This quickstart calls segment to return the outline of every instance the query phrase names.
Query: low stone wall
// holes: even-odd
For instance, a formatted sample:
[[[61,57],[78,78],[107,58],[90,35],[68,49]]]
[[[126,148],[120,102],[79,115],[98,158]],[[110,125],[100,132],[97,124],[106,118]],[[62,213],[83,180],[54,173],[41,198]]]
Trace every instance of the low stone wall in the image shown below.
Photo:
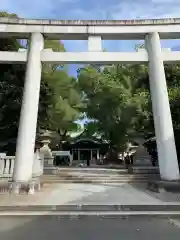
[[[14,168],[15,156],[4,156],[1,153],[0,158],[0,179],[8,179],[6,180],[12,179],[13,172]],[[32,178],[36,178],[40,177],[43,173],[43,163],[44,161],[43,156],[41,156],[37,151],[34,155],[34,160],[32,174]]]

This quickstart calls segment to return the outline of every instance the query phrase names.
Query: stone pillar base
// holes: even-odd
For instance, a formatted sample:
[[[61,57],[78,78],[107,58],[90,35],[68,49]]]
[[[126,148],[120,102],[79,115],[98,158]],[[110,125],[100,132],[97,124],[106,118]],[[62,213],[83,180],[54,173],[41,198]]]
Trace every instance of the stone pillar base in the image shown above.
[[[32,180],[28,182],[9,182],[9,187],[8,185],[9,191],[9,193],[12,194],[34,194],[36,190],[37,191],[39,191],[40,190],[42,185],[41,184],[39,180]]]
[[[156,180],[158,181],[149,181],[147,187],[150,190],[154,192],[164,193],[165,192],[169,192],[173,193],[174,192],[179,193],[180,191],[180,181],[168,181],[158,180],[160,181]]]
[[[56,174],[57,172],[57,167],[55,167],[53,163],[54,159],[53,157],[49,158],[44,157],[46,158],[44,158],[44,163],[43,174]]]

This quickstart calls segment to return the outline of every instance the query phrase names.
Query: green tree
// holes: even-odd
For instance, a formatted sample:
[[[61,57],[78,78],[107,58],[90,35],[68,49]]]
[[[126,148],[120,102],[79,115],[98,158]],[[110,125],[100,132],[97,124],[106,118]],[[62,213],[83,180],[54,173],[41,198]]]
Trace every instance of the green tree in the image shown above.
[[[73,131],[78,130],[79,126],[76,122],[79,118],[80,113],[83,106],[81,100],[81,96],[76,86],[77,84],[74,78],[68,76],[68,74],[64,71],[60,70],[53,72],[53,75],[46,76],[46,78],[49,83],[49,84],[53,90],[53,92],[51,104],[48,109],[48,120],[46,123],[46,127],[50,130],[55,131],[59,134],[60,140],[60,145],[61,147],[63,141],[65,141],[69,138],[69,134]]]
[[[63,66],[48,64],[43,64],[43,69],[42,73],[40,97],[38,120],[38,125],[37,130],[44,129],[56,129],[60,134],[64,136],[66,132],[73,129],[78,126],[74,122],[78,117],[81,102],[81,98],[76,87],[76,80],[68,76],[67,69]],[[25,65],[13,64],[1,64],[0,69],[0,138],[5,141],[11,138],[16,138],[17,134],[21,104],[21,100],[23,91],[25,70],[26,70]],[[21,46],[21,41],[14,39],[0,39],[0,51],[16,51],[20,48],[29,46],[28,41],[26,46]],[[45,40],[45,48],[50,48],[54,51],[65,51],[64,45],[60,41],[54,40]],[[17,15],[3,12],[0,16],[17,17]]]
[[[123,65],[112,65],[114,66],[98,69],[91,66],[79,70],[78,80],[79,84],[84,95],[84,101],[87,107],[87,116],[91,119],[95,119],[99,127],[99,131],[105,136],[103,137],[109,140],[112,146],[118,149],[123,149],[126,145],[127,141],[133,132],[133,126],[137,112],[136,90],[139,85],[139,79],[135,78],[134,74],[136,71],[136,76],[142,69],[130,66],[127,67]]]
[[[16,137],[17,133],[17,129],[19,118],[21,101],[23,88],[24,78],[25,66],[17,64],[11,65],[13,64],[1,64],[0,67],[0,140],[6,141],[7,139]],[[0,38],[0,51],[17,51],[20,47],[20,42],[14,39]],[[18,18],[16,14],[9,14],[5,12],[1,12],[0,17],[14,17]]]
[[[6,140],[10,138],[16,138],[17,134],[21,106],[22,94],[23,94],[24,82],[26,66],[23,64],[1,64],[0,67],[0,126],[0,132],[1,132],[0,136],[1,140]],[[39,109],[38,125],[44,124],[42,123],[47,117],[46,110],[50,104],[51,96],[52,91],[46,80],[42,77],[41,86]],[[8,50],[12,51],[16,51],[22,47],[16,40],[7,39],[0,39],[0,51]]]

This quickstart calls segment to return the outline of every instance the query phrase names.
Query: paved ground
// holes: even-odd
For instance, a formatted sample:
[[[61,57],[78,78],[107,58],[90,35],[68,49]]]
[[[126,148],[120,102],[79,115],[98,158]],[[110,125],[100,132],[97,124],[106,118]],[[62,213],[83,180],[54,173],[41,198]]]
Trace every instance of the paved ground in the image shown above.
[[[180,228],[172,224],[169,219],[155,218],[134,217],[126,218],[113,218],[109,219],[97,216],[91,217],[92,216],[78,218],[64,219],[57,216],[30,217],[24,216],[26,217],[6,217],[0,218],[0,239],[7,240],[17,240],[21,239],[30,240],[34,239],[43,240],[55,239],[76,240],[100,240],[98,239],[107,240],[111,239],[114,240],[121,240],[119,239],[128,240],[150,240],[154,239],[163,240],[179,240],[180,232]]]
[[[108,185],[102,190],[98,192],[89,194],[88,196],[84,196],[79,199],[71,201],[71,204],[78,204],[76,203],[84,204],[82,203],[91,204],[110,204],[108,203],[117,204],[137,205],[144,204],[148,204],[152,205],[153,204],[158,204],[156,205],[163,203],[158,199],[153,197],[140,189],[138,189],[129,184],[125,183],[127,184],[112,185]]]
[[[180,204],[180,194],[171,194],[167,193],[161,194],[156,194],[147,190],[144,185],[132,185],[127,183],[117,184],[63,184],[57,183],[59,184],[53,184],[47,185],[34,195],[16,195],[0,194],[0,206],[7,205],[49,205],[72,204],[121,204],[134,205],[145,204],[154,205],[168,204],[173,203]]]

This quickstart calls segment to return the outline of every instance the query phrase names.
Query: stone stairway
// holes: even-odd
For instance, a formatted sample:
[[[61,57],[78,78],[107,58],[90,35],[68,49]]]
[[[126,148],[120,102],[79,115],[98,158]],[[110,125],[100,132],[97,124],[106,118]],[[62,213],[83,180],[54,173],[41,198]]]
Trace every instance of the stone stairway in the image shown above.
[[[142,182],[144,183],[149,181],[150,180],[154,180],[159,179],[159,174],[157,169],[156,168],[148,167],[150,168],[144,167],[134,167],[133,172],[135,173],[129,173],[128,169],[123,168],[117,169],[102,168],[97,167],[99,168],[59,168],[56,174],[54,175],[43,175],[40,180],[44,183],[98,183],[135,183]]]

